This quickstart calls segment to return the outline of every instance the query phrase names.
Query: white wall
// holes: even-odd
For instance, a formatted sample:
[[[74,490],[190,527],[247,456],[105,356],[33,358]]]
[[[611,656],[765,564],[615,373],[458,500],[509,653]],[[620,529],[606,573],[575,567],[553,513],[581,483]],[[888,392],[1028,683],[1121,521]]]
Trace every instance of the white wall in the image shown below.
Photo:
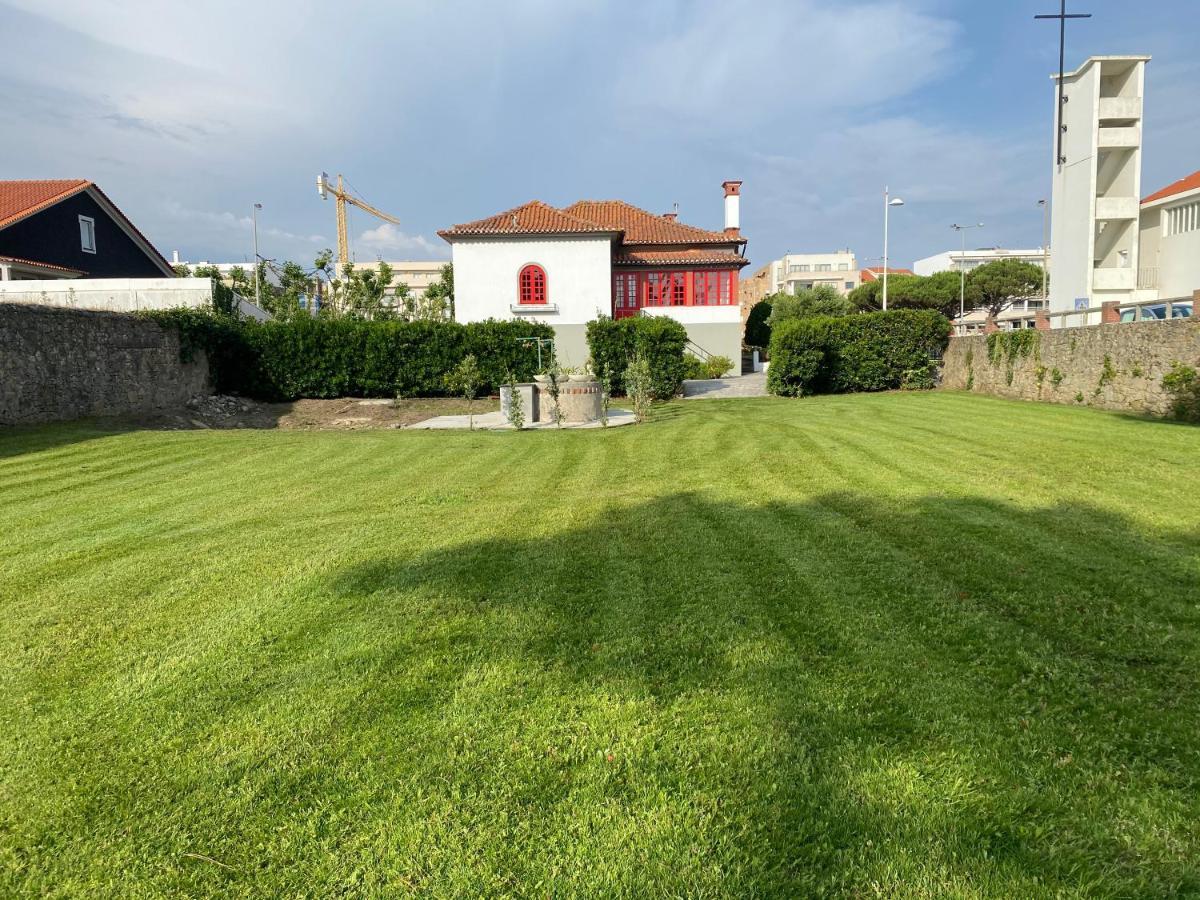
[[[669,317],[683,324],[691,341],[709,354],[725,356],[735,363],[734,368],[728,375],[739,376],[743,332],[740,305],[721,305],[716,306],[643,307],[642,314]]]
[[[101,279],[68,279],[0,281],[0,302],[36,304],[71,308],[129,312],[145,310],[180,308],[209,308],[212,303],[212,282],[210,278],[187,278]],[[240,304],[243,314],[262,320],[269,318],[268,314],[244,299]]]
[[[1200,230],[1193,230],[1184,233],[1160,236],[1158,254],[1158,287],[1160,299],[1192,298],[1194,291],[1200,290]]]
[[[528,238],[508,237],[501,240],[456,240],[453,246],[456,319],[462,322],[519,317],[552,325],[579,325],[594,319],[599,315],[612,315],[611,240],[607,237],[561,237],[536,236]],[[534,313],[522,313],[518,308],[518,273],[528,263],[535,263],[545,268],[547,279],[547,300],[556,310]]]

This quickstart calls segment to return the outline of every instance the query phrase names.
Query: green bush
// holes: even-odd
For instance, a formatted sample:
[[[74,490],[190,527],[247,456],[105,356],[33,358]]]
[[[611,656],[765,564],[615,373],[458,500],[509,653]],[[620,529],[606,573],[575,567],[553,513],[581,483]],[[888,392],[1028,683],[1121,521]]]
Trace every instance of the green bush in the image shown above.
[[[744,342],[748,347],[764,349],[769,346],[771,330],[768,320],[772,313],[772,302],[764,298],[754,305],[749,312],[746,323],[744,337]]]
[[[1176,363],[1162,379],[1162,386],[1172,399],[1172,415],[1182,421],[1200,423],[1200,375],[1195,368]]]
[[[768,374],[768,389],[775,394],[798,396],[814,393],[836,393],[896,389],[904,385],[906,373],[928,368],[931,358],[939,357],[947,345],[951,329],[949,321],[939,313],[931,310],[897,310],[833,318],[827,317],[787,321],[774,328],[770,347],[771,363]]]
[[[650,369],[651,393],[654,399],[669,399],[679,394],[685,374],[685,347],[688,340],[686,329],[675,320],[661,316],[638,316],[615,320],[604,316],[587,324],[587,337],[594,371],[598,378],[609,380],[614,393],[625,394],[625,373],[634,357],[640,354]]]
[[[378,321],[301,317],[286,321],[244,321],[193,310],[174,310],[146,314],[165,326],[178,328],[184,355],[198,348],[207,352],[215,390],[265,400],[292,400],[302,398],[435,396],[447,394],[446,376],[470,354],[477,359],[480,391],[495,392],[511,375],[520,381],[532,380],[538,362],[535,349],[520,342],[521,337],[553,337],[551,326],[520,321],[488,321],[465,324],[442,321]]]
[[[721,378],[734,369],[734,362],[726,356],[714,355],[708,358],[705,362],[705,371],[707,379],[714,379]]]
[[[706,379],[708,369],[706,363],[702,360],[694,355],[689,353],[685,353],[684,358],[684,379],[689,380]]]

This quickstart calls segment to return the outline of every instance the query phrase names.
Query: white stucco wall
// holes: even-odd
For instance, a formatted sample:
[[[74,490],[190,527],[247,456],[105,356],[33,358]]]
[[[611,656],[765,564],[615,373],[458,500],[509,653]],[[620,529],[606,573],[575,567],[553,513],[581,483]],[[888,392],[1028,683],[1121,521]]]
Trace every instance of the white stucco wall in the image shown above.
[[[1200,230],[1194,230],[1185,233],[1161,236],[1158,253],[1158,282],[1159,296],[1164,299],[1191,298],[1194,291],[1200,290]]]
[[[555,237],[538,236],[531,238],[508,237],[502,240],[458,240],[453,246],[456,318],[463,322],[519,317],[551,324],[584,324],[602,314],[611,315],[611,240],[607,237]],[[518,311],[518,274],[524,265],[535,263],[545,268],[547,279],[547,300],[554,309],[532,312]]]
[[[729,375],[740,375],[740,364],[743,330],[739,304],[714,306],[644,307],[641,314],[669,317],[683,324],[691,341],[707,354],[724,356],[736,363]]]
[[[144,310],[182,308],[206,308],[212,305],[212,282],[210,278],[186,278],[100,279],[69,279],[0,281],[0,302],[37,304],[69,308],[130,312]],[[269,318],[267,313],[247,301],[241,300],[242,314],[261,320]]]

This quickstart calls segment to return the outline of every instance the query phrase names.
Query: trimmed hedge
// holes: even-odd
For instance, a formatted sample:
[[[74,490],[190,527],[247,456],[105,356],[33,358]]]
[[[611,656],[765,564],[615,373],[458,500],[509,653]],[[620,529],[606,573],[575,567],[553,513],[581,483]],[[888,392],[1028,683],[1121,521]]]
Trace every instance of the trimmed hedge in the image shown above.
[[[185,354],[199,347],[207,352],[215,390],[265,400],[291,400],[303,398],[433,396],[448,394],[444,377],[468,354],[475,354],[481,374],[481,390],[495,392],[511,375],[519,381],[530,381],[538,368],[536,349],[518,342],[521,337],[554,337],[551,326],[527,322],[490,320],[478,323],[373,321],[300,317],[290,321],[240,321],[185,309],[147,314],[161,324],[178,328]]]
[[[625,393],[624,374],[632,358],[639,352],[649,361],[651,371],[652,395],[657,400],[671,399],[681,391],[685,372],[684,350],[688,340],[686,329],[678,321],[662,316],[636,316],[615,320],[604,316],[587,324],[587,338],[595,374],[602,378],[608,378],[613,393]]]
[[[786,321],[773,329],[770,345],[771,362],[768,372],[768,388],[772,393],[788,396],[897,389],[906,383],[906,373],[928,366],[930,358],[941,356],[949,340],[951,325],[942,314],[930,310],[897,310],[841,317],[823,317]]]

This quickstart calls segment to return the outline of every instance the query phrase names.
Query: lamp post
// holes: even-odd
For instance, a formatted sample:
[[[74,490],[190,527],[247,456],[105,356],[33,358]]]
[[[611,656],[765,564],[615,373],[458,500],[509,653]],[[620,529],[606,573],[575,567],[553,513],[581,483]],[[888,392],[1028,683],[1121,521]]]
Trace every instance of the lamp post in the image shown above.
[[[961,326],[961,320],[965,314],[965,230],[973,228],[982,228],[984,223],[978,223],[973,225],[966,225],[952,224],[951,228],[955,230],[960,234],[961,242],[961,246],[959,263],[960,273],[960,312],[959,317]]]
[[[261,308],[260,289],[259,262],[259,255],[257,237],[257,211],[263,208],[261,203],[254,203],[252,206],[252,217],[254,256],[255,305]]]
[[[882,308],[885,312],[888,307],[888,235],[889,213],[890,207],[904,205],[904,201],[899,198],[890,198],[889,189],[885,185],[884,196],[884,236],[883,269]]]
[[[1048,275],[1049,235],[1049,205],[1046,199],[1041,199],[1036,203],[1043,208],[1043,233],[1042,260],[1043,264],[1042,293],[1043,309],[1047,307],[1048,293],[1047,287]]]

